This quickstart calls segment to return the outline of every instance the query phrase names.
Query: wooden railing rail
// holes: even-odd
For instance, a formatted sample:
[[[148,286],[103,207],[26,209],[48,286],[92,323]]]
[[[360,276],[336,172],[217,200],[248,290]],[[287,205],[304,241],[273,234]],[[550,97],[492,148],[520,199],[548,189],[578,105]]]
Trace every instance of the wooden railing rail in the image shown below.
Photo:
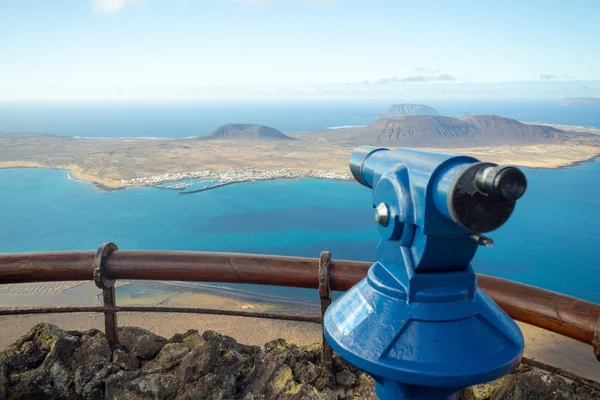
[[[305,288],[318,288],[319,259],[249,254],[165,251],[128,251],[120,250],[107,257],[106,272],[109,279],[239,283],[286,286]],[[592,344],[600,313],[600,305],[562,294],[499,278],[478,274],[479,286],[514,319],[587,343]],[[61,252],[0,254],[0,284],[36,282],[93,280],[93,269],[94,251],[78,252]],[[346,291],[365,276],[371,263],[331,259],[329,263],[331,290]]]

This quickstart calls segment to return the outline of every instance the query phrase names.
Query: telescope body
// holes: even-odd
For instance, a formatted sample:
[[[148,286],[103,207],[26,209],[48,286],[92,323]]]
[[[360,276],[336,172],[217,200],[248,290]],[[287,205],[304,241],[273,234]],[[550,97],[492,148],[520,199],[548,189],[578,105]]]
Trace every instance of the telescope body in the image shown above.
[[[462,388],[495,379],[508,373],[518,365],[522,356],[523,338],[518,326],[486,295],[477,287],[476,277],[470,264],[479,244],[491,244],[491,240],[481,234],[498,228],[508,220],[518,198],[525,192],[526,180],[521,171],[513,167],[482,163],[471,157],[399,148],[391,150],[364,146],[354,151],[350,158],[350,169],[356,180],[373,191],[372,202],[381,239],[377,249],[377,257],[366,277],[329,307],[324,318],[325,335],[332,348],[342,357],[373,376],[376,381],[377,394],[382,399],[455,399]]]

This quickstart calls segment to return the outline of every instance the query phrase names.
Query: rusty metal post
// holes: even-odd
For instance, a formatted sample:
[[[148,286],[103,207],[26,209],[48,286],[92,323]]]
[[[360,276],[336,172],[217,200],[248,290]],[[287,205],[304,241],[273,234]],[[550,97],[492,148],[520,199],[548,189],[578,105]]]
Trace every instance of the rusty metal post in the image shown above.
[[[116,298],[114,285],[115,281],[107,278],[106,273],[106,259],[112,252],[119,249],[113,242],[107,242],[100,245],[94,258],[93,265],[93,274],[95,283],[98,288],[102,289],[103,299],[103,305],[111,310],[104,312],[105,320],[105,334],[110,345],[112,346],[118,343],[117,324],[117,317],[115,309],[116,305]]]
[[[599,362],[600,360],[600,317],[599,317],[597,322],[594,336],[592,342],[593,350],[596,357]]]
[[[318,275],[319,275],[319,284],[318,288],[321,306],[321,316],[324,318],[325,313],[332,301],[332,295],[330,281],[330,269],[331,253],[328,251],[323,251],[320,255]],[[322,347],[322,354],[323,364],[327,369],[332,370],[332,349],[328,343],[323,332]]]

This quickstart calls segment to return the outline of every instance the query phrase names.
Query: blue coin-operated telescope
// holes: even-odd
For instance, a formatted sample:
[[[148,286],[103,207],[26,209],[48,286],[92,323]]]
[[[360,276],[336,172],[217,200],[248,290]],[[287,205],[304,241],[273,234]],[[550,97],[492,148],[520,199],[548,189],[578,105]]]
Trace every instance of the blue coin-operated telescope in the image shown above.
[[[470,263],[479,244],[490,248],[494,241],[482,234],[498,228],[506,222],[526,188],[527,181],[518,168],[481,162],[471,157],[399,148],[391,150],[364,146],[355,150],[350,157],[350,169],[357,181],[373,190],[373,205],[381,241],[377,249],[377,260],[369,270],[367,276],[347,292],[327,310],[324,320],[325,335],[329,343],[340,356],[373,376],[376,381],[376,392],[381,399],[455,399],[462,388],[495,379],[508,373],[518,365],[522,357],[523,337],[519,327],[490,298],[479,289]]]

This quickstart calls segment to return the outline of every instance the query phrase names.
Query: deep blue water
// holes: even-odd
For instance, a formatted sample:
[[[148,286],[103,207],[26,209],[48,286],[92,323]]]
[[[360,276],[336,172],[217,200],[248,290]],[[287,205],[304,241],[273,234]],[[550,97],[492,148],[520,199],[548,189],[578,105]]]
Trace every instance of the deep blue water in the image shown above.
[[[42,251],[95,249],[101,242],[111,240],[124,249],[168,249],[246,252],[317,257],[323,249],[332,251],[334,258],[373,260],[378,237],[370,208],[370,191],[356,183],[306,179],[238,184],[192,195],[181,196],[172,191],[146,188],[104,192],[87,183],[69,180],[66,171],[18,169],[0,171],[0,252]],[[474,261],[476,271],[508,278],[599,302],[600,256],[598,225],[600,221],[600,161],[595,161],[565,170],[526,170],[530,186],[510,221],[498,231],[490,234],[497,243],[493,249],[480,249]],[[131,136],[182,137],[202,134],[224,123],[251,122],[267,124],[284,131],[298,131],[368,123],[367,114],[385,111],[391,101],[250,102],[161,104],[157,103],[92,103],[70,104],[0,103],[0,131],[47,132],[74,136],[111,137]],[[600,114],[593,108],[558,107],[558,101],[479,101],[421,101],[448,115],[497,114],[522,120],[583,125],[600,127]],[[308,292],[301,290],[263,288],[268,293],[306,298]]]
[[[249,101],[164,103],[155,102],[139,103],[96,103],[90,102],[70,103],[0,102],[0,131],[50,133],[72,136],[97,137],[182,137],[202,135],[223,124],[236,122],[265,124],[286,132],[315,130],[338,126],[368,124],[377,118],[365,118],[368,114],[385,112],[392,100],[343,100],[289,101]],[[495,114],[520,120],[600,127],[600,111],[594,107],[558,107],[560,99],[539,101],[414,100],[414,102],[434,106],[442,115],[459,116],[466,114]],[[398,99],[397,102],[411,102],[411,99]]]

